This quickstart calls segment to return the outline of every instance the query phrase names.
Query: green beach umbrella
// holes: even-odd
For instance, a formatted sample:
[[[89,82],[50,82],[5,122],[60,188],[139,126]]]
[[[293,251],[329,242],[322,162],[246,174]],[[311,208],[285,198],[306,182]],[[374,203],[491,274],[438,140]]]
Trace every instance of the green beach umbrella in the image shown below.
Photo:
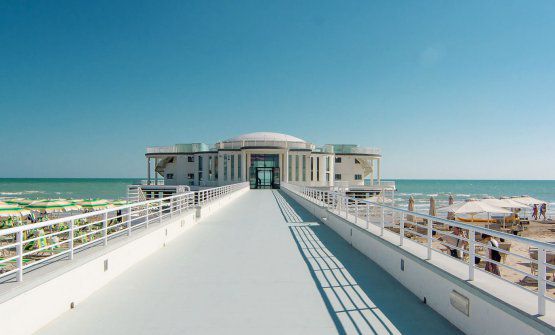
[[[37,201],[36,200],[21,198],[12,198],[4,200],[4,202],[10,204],[14,204],[26,206],[35,201]]]
[[[95,210],[99,210],[108,208],[113,206],[106,200],[102,199],[86,199],[78,202],[77,204],[83,208],[84,209]]]
[[[0,202],[0,217],[17,217],[24,216],[30,214],[30,211],[17,204],[11,204],[4,202]]]
[[[117,207],[127,205],[129,202],[125,200],[119,199],[121,200],[115,200],[111,201],[111,203],[112,205]]]
[[[44,213],[61,212],[77,210],[81,209],[80,206],[65,200],[55,199],[49,200],[41,200],[35,201],[26,206],[27,209]]]

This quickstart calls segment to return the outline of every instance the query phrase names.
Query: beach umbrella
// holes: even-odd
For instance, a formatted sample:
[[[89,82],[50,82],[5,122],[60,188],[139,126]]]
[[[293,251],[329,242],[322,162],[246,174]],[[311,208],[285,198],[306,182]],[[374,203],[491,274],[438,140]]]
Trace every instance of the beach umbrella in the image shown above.
[[[3,201],[5,202],[5,203],[21,205],[25,206],[28,205],[33,202],[37,200],[21,198],[10,198]]]
[[[4,202],[0,202],[0,217],[18,217],[25,216],[31,213],[30,212],[30,211],[17,204],[11,204]]]
[[[522,196],[518,197],[514,197],[510,198],[511,200],[530,206],[544,204],[542,203],[547,203],[547,202],[528,196]]]
[[[81,209],[80,206],[65,200],[57,199],[50,199],[48,200],[41,200],[35,201],[26,206],[27,209],[38,212],[45,213],[61,212],[77,210]]]
[[[450,220],[454,220],[455,218],[455,216],[453,212],[448,212],[447,215],[447,219]],[[448,201],[449,206],[454,204],[454,198],[450,193]]]
[[[119,199],[121,200],[114,200],[110,202],[111,204],[112,205],[117,207],[122,206],[129,204],[130,203],[126,200]]]
[[[522,203],[520,203],[509,198],[495,199],[497,198],[488,198],[480,200],[488,204],[499,207],[504,208],[510,208],[519,209],[530,208],[530,206],[528,206]]]
[[[436,204],[434,196],[430,197],[430,202],[429,215],[432,216],[436,216]]]
[[[83,209],[92,210],[99,210],[108,208],[113,206],[106,200],[102,199],[86,199],[78,202],[78,205],[82,207]]]
[[[442,210],[450,212],[453,212],[455,216],[460,215],[466,214],[471,216],[471,220],[474,221],[474,216],[479,214],[488,213],[488,222],[489,220],[489,214],[511,214],[512,212],[506,209],[488,204],[482,201],[475,199],[466,200],[468,201],[453,204],[453,205],[445,207]]]
[[[413,196],[411,196],[409,197],[408,206],[408,211],[414,212],[414,200]],[[413,221],[414,219],[415,218],[411,215],[408,215],[407,218],[408,221]]]

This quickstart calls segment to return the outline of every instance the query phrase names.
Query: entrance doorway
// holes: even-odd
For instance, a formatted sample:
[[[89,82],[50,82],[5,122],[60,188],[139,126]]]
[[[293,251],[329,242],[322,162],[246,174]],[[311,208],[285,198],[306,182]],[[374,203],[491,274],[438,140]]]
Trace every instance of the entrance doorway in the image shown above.
[[[250,189],[276,189],[280,187],[280,177],[279,158],[277,154],[251,154],[251,164],[249,168],[249,173]]]

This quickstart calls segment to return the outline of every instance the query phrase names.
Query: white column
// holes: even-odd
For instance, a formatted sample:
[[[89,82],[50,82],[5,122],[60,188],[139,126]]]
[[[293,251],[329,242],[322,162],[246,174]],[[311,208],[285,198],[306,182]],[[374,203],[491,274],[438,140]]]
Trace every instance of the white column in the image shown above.
[[[370,162],[371,169],[370,178],[371,176],[370,181],[370,185],[374,185],[374,173],[375,163],[374,165],[375,160],[373,159],[370,160],[371,164]]]
[[[378,164],[377,169],[377,179],[378,185],[381,185],[381,159],[378,159],[377,164]]]

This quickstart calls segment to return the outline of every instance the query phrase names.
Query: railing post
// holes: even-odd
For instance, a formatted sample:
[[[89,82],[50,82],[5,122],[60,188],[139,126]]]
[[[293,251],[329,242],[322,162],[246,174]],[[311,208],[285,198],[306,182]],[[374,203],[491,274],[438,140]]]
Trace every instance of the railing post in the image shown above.
[[[433,221],[430,219],[428,219],[427,222],[428,229],[427,230],[427,259],[430,260],[431,260],[432,256],[432,246],[433,226]]]
[[[16,244],[17,262],[17,267],[18,269],[17,274],[17,282],[22,282],[23,280],[23,232],[19,230],[16,234],[16,238],[17,246]]]
[[[173,197],[171,197],[170,200],[170,218],[173,218]]]
[[[365,212],[366,218],[366,228],[368,231],[369,227],[370,220],[369,217],[369,211],[370,205],[367,201],[366,203],[366,207],[365,205],[366,214]]]
[[[403,246],[404,241],[405,225],[405,214],[403,213],[401,213],[400,220],[400,246]]]
[[[354,221],[356,225],[358,221],[358,200],[356,200],[354,201],[355,207],[355,217]]]
[[[127,224],[128,236],[132,235],[131,234],[132,220],[132,207],[130,207],[128,208],[127,219]]]
[[[382,204],[381,208],[381,212],[380,229],[380,236],[382,236],[384,235],[385,221],[385,209]]]
[[[148,228],[150,219],[149,207],[150,203],[147,203],[146,206],[146,216],[145,227]]]
[[[108,233],[107,235],[108,225],[107,217],[107,213],[106,211],[103,215],[103,245],[106,246],[107,244],[107,239]]]
[[[538,248],[538,314],[541,316],[545,315],[546,311],[546,296],[545,298],[546,290],[546,248]]]
[[[74,219],[70,219],[69,232],[68,247],[69,251],[69,260],[73,260],[74,258]]]
[[[475,256],[475,230],[473,229],[469,229],[469,237],[468,235],[469,241],[469,276],[468,280],[470,281],[474,280],[474,276]]]
[[[162,200],[161,198],[158,202],[158,210],[159,214],[158,218],[160,223],[162,222]]]

